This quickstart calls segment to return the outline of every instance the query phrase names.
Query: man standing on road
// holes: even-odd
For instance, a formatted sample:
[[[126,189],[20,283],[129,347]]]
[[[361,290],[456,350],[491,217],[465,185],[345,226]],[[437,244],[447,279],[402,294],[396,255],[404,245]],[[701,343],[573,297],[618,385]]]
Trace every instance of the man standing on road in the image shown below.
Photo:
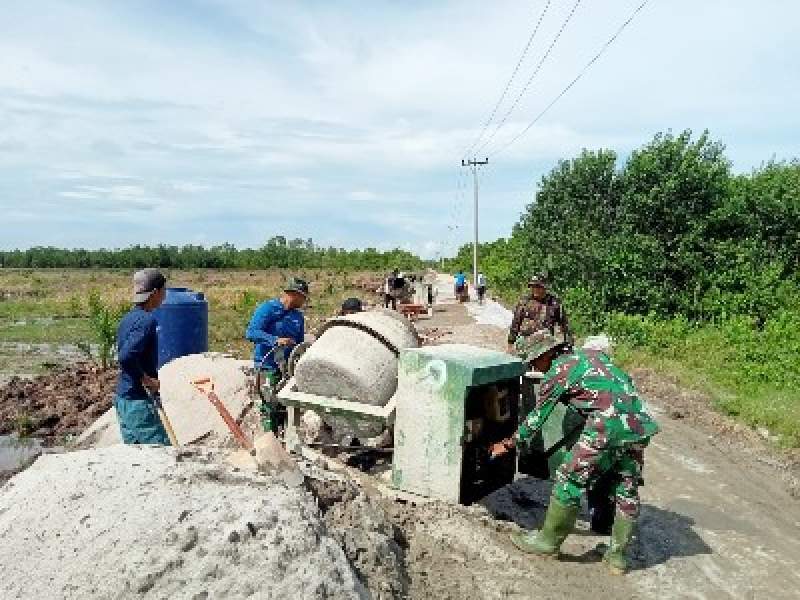
[[[459,270],[454,277],[454,294],[457,300],[461,300],[463,296],[465,291],[466,281],[466,277],[463,271]]]
[[[393,310],[396,310],[396,299],[394,295],[395,282],[399,275],[399,271],[395,268],[386,278],[384,281],[384,308],[389,308],[390,304]]]
[[[552,335],[556,335],[556,326],[560,331],[564,342],[571,342],[572,338],[566,313],[558,297],[548,291],[546,277],[540,274],[532,277],[529,281],[530,294],[519,301],[515,307],[508,337],[508,352],[525,358],[529,344],[528,339],[533,333],[543,329],[548,330]]]
[[[536,408],[525,418],[514,437],[495,444],[491,450],[493,455],[501,455],[516,446],[529,444],[535,434],[545,423],[559,401],[586,419],[578,440],[556,472],[555,483],[543,526],[539,532],[513,533],[510,540],[523,552],[546,557],[557,557],[562,543],[573,529],[580,507],[581,495],[601,477],[610,477],[616,506],[610,542],[602,558],[614,574],[622,574],[628,569],[627,550],[640,509],[638,489],[644,461],[644,450],[652,436],[659,431],[658,425],[648,413],[629,375],[614,365],[608,355],[610,343],[598,344],[597,339],[572,353],[565,352],[565,344],[556,340],[548,331],[542,330],[530,336],[529,352],[536,370],[545,372]]]
[[[260,369],[270,384],[275,386],[281,379],[282,375],[279,364],[288,357],[288,352],[294,345],[304,342],[304,315],[299,309],[303,307],[308,297],[308,284],[303,279],[291,278],[285,287],[281,296],[260,304],[254,312],[246,331],[245,338],[254,343],[254,363],[256,368]],[[265,431],[273,431],[276,424],[272,404],[262,403],[260,408],[262,421]]]
[[[152,312],[162,304],[166,294],[165,290],[166,278],[156,269],[145,269],[136,272],[133,277],[133,297],[134,307],[121,319],[117,333],[117,352],[120,371],[113,404],[117,413],[122,439],[125,444],[152,444],[171,445],[166,431],[158,415],[156,406],[160,385],[157,375],[157,360],[158,352],[156,322]]]
[[[483,304],[484,299],[486,290],[486,279],[483,273],[481,271],[477,276],[476,287],[479,303]]]

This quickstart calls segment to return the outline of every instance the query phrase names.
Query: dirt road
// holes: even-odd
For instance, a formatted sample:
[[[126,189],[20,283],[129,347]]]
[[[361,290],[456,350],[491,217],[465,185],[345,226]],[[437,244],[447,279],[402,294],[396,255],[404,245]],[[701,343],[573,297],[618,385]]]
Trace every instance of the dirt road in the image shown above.
[[[670,397],[658,396],[659,386],[650,381],[643,389],[662,430],[647,450],[642,512],[634,555],[634,570],[625,577],[609,576],[592,548],[604,539],[590,534],[584,517],[576,534],[569,537],[563,548],[567,560],[553,561],[531,559],[517,553],[507,540],[503,526],[481,515],[480,509],[446,511],[427,521],[423,514],[408,544],[413,597],[423,592],[445,598],[645,598],[748,599],[800,597],[800,504],[783,470],[752,449],[671,416]],[[429,323],[420,322],[420,328],[436,327],[442,335],[437,343],[460,342],[503,349],[507,330],[502,326],[511,315],[497,304],[459,306],[454,303],[450,279],[440,277],[438,288],[442,308]],[[524,478],[484,502],[489,512],[525,527],[536,527],[541,523],[551,487],[545,482]],[[427,555],[428,565],[415,574],[414,555]]]

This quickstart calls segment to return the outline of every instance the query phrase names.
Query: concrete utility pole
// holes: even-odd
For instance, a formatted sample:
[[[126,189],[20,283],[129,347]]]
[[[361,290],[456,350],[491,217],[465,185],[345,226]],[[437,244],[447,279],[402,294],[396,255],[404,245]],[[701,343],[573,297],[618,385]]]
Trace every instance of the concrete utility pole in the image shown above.
[[[481,161],[475,159],[464,161],[462,158],[462,166],[471,166],[474,180],[474,230],[473,253],[473,286],[477,287],[478,267],[478,190],[477,167],[488,164],[488,157]]]

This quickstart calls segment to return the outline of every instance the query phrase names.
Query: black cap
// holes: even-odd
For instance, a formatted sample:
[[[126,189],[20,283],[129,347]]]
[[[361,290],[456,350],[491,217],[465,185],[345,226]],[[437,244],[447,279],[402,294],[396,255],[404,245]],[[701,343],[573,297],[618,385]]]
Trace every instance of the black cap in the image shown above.
[[[344,313],[363,312],[363,302],[358,298],[352,297],[346,299],[343,303],[341,307],[341,312]]]

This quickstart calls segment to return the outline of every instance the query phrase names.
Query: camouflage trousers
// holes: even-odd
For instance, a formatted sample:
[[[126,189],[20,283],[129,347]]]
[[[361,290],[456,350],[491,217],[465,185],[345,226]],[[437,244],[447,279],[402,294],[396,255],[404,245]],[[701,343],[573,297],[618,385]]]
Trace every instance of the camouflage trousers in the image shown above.
[[[277,417],[274,399],[274,387],[281,381],[281,374],[277,371],[265,369],[262,372],[263,377],[261,394],[267,398],[260,401],[259,408],[262,426],[265,432],[275,432],[277,424],[276,417]]]
[[[515,354],[526,363],[528,363],[536,357],[529,357],[530,350],[539,343],[530,340],[530,336],[521,335],[516,338],[513,345]]]
[[[633,519],[637,518],[640,510],[640,502],[638,490],[644,461],[643,452],[650,439],[613,446],[609,446],[607,437],[587,428],[582,433],[580,437],[556,472],[553,494],[564,505],[579,506],[582,493],[603,474],[610,473],[613,483],[612,488],[617,509],[621,514]]]

